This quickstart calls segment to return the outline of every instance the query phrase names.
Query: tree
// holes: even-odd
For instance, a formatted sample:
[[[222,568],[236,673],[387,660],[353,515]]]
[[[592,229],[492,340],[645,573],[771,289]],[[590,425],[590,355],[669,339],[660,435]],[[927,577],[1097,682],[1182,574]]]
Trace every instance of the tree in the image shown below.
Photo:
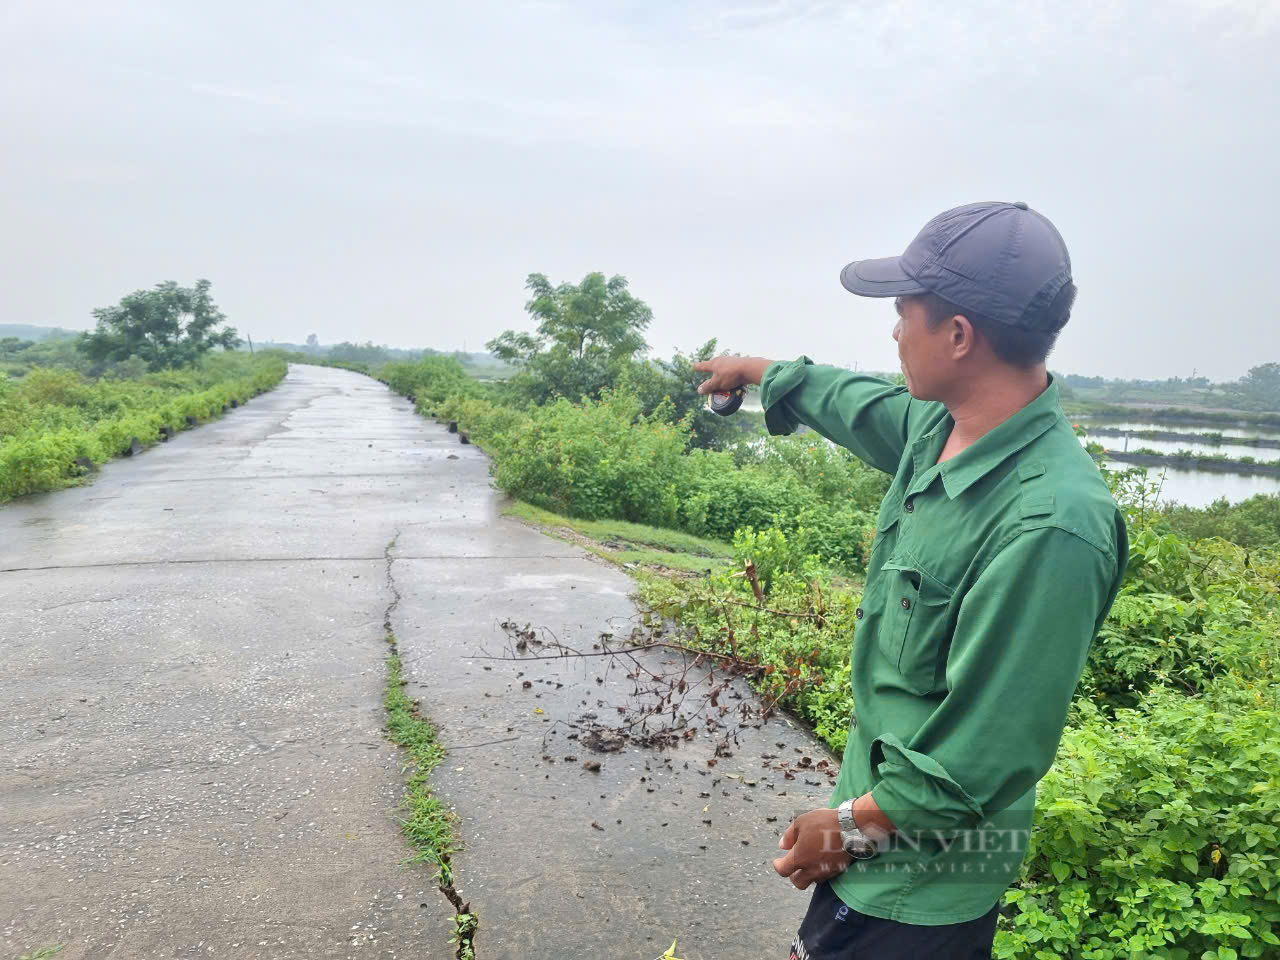
[[[1280,363],[1272,362],[1253,367],[1239,380],[1235,390],[1251,408],[1266,410],[1280,410]]]
[[[309,350],[313,352],[317,351],[319,347],[318,338],[316,334],[312,333],[306,337],[306,345]]]
[[[331,347],[327,355],[328,360],[363,365],[370,367],[390,361],[392,356],[385,346],[375,346],[372,341],[367,341],[363,344],[344,341]]]
[[[124,297],[118,305],[92,310],[98,322],[96,330],[83,336],[78,344],[80,350],[98,365],[123,361],[131,357],[139,357],[150,371],[191,366],[216,345],[233,350],[241,343],[234,328],[213,329],[226,322],[226,317],[215,305],[210,295],[210,281],[200,278],[193,287],[181,287],[171,281],[159,284],[152,290],[139,290]]]
[[[648,348],[642,334],[652,320],[652,310],[628,291],[626,279],[618,274],[607,280],[602,272],[589,273],[580,284],[562,283],[554,288],[544,274],[530,273],[525,286],[533,295],[524,308],[539,324],[533,333],[508,330],[485,345],[497,357],[520,368],[520,372],[512,382],[513,389],[539,404],[559,394],[576,400],[582,396],[597,396],[602,389],[612,386],[628,362]]]

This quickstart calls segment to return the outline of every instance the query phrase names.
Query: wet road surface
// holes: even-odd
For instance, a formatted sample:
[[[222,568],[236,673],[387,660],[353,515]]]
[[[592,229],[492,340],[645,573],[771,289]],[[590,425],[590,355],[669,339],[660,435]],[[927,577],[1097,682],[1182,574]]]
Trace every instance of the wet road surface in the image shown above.
[[[652,960],[678,935],[686,958],[783,957],[808,898],[772,874],[777,838],[794,812],[826,803],[829,779],[817,773],[785,778],[769,757],[827,756],[782,716],[739,730],[728,756],[715,757],[710,733],[666,751],[634,745],[600,753],[582,745],[582,731],[618,723],[635,687],[622,664],[599,658],[513,660],[557,652],[538,643],[520,652],[504,621],[543,627],[558,641],[586,652],[604,631],[625,638],[635,621],[628,577],[577,549],[501,517],[484,455],[425,419],[375,381],[344,371],[294,365],[280,388],[132,460],[110,462],[93,484],[0,506],[0,639],[6,663],[0,693],[0,960],[49,944],[64,944],[63,958],[235,957],[239,958],[452,957],[450,907],[422,867],[408,867],[395,815],[403,789],[398,751],[382,738],[383,618],[390,612],[410,687],[452,751],[433,779],[458,816],[463,849],[453,864],[459,891],[481,917],[475,945],[479,960],[598,957]],[[674,656],[651,651],[643,661],[657,673],[673,669]]]

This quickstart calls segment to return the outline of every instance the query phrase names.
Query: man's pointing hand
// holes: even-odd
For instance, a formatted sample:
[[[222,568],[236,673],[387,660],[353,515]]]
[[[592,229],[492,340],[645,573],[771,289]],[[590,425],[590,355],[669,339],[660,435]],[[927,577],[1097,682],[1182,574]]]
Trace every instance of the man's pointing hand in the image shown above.
[[[764,358],[748,357],[720,356],[706,361],[697,362],[692,365],[695,371],[710,373],[710,377],[698,386],[698,392],[704,395],[719,391],[729,391],[746,384],[760,384],[765,371],[773,361]]]

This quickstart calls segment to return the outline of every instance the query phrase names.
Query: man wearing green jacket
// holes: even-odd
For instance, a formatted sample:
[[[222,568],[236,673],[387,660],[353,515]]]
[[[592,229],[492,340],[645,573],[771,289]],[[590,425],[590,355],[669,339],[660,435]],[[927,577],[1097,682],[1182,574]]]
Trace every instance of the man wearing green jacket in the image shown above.
[[[893,329],[906,386],[810,362],[722,356],[696,366],[712,375],[699,388],[704,394],[758,382],[769,432],[787,435],[803,423],[894,478],[879,512],[851,655],[854,713],[840,774],[827,808],[803,813],[786,829],[774,867],[798,889],[816,887],[789,956],[803,960],[864,957],[925,959],[989,957],[1001,896],[1017,876],[1031,826],[1036,784],[1051,766],[1088,650],[1121,584],[1128,554],[1125,524],[1098,470],[1066,421],[1045,360],[1076,298],[1069,257],[1055,226],[1024,203],[987,202],[957,207],[930,220],[901,256],[853,262],[841,272],[843,286],[859,296],[894,298],[898,319]]]

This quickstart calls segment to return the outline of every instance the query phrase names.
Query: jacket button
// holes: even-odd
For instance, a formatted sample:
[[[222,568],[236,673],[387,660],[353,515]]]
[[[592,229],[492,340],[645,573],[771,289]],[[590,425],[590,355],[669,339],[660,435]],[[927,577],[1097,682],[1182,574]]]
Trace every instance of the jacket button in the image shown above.
[[[912,513],[914,509],[914,505],[912,500],[907,500],[904,504],[904,510],[908,513]]]
[[[901,604],[904,609],[910,609],[910,602],[908,598],[904,597],[901,600]]]
[[[855,617],[859,620],[863,618],[864,614],[863,608],[860,607],[855,610]]]

